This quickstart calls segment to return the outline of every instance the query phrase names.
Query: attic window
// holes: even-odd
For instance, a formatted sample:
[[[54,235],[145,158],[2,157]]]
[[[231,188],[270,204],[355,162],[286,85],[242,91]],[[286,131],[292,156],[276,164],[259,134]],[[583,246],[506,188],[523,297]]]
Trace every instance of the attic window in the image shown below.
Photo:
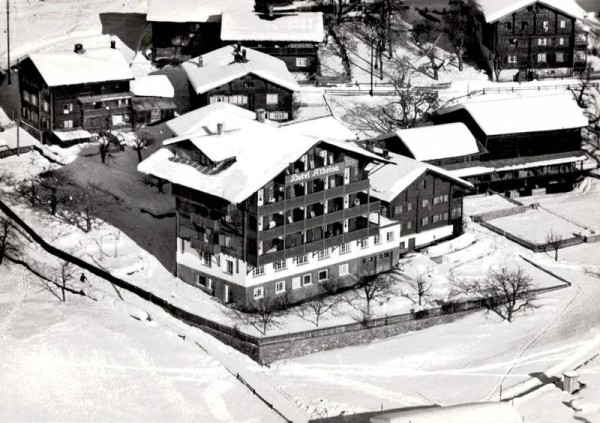
[[[512,23],[510,22],[506,22],[504,25],[505,29],[510,30],[512,29]]]
[[[521,22],[521,30],[526,30],[528,27],[528,23],[526,22]]]

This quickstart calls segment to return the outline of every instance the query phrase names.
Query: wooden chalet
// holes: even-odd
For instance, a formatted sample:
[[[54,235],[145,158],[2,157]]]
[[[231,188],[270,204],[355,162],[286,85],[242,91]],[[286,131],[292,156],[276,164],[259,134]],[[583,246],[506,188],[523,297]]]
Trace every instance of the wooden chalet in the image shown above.
[[[245,112],[227,113],[234,106],[214,104],[204,109],[193,111],[194,119],[177,122],[178,131],[194,121],[184,135],[165,141],[164,146],[138,166],[139,171],[171,182],[177,205],[177,276],[186,282],[206,291],[228,303],[242,304],[287,293],[299,299],[317,285],[331,278],[343,279],[390,270],[397,264],[399,256],[399,223],[380,216],[381,203],[370,195],[368,164],[386,162],[383,158],[358,147],[353,143],[320,140],[299,134],[291,127],[278,127],[244,116]]]
[[[323,25],[323,17],[322,12],[274,13],[271,7],[270,13],[237,12],[231,11],[223,13],[222,17],[220,37],[225,43],[240,43],[244,46],[271,55],[284,61],[288,69],[293,72],[301,72],[316,73],[318,66],[318,49],[325,36]]]
[[[587,54],[587,35],[577,24],[577,20],[583,17],[584,12],[573,0],[478,0],[482,13],[481,42],[484,52],[490,60],[492,54],[502,59],[503,75],[510,74],[509,79],[522,80],[535,78],[570,75],[575,71],[580,71],[586,68]]]
[[[227,46],[182,63],[182,66],[188,78],[190,84],[191,100],[192,107],[196,108],[219,102],[234,104],[252,111],[261,109],[266,111],[266,118],[278,121],[284,121],[293,119],[293,111],[292,104],[294,91],[298,90],[299,86],[282,61],[266,54],[250,49],[243,49],[238,46]]]
[[[36,138],[44,142],[51,141],[66,145],[89,139],[92,133],[108,130],[128,130],[132,128],[131,94],[129,90],[130,81],[133,77],[129,66],[120,51],[116,49],[113,41],[112,48],[96,48],[87,50],[80,44],[76,44],[74,50],[70,52],[35,53],[28,56],[21,62],[19,75],[21,95],[21,125]]]
[[[381,201],[382,207],[382,215],[400,223],[400,231],[399,246],[401,251],[411,251],[459,235],[463,233],[463,196],[472,189],[473,185],[451,174],[445,170],[395,153],[385,152],[386,156],[392,164],[375,167],[368,172],[371,185],[371,196]]]
[[[175,116],[177,109],[174,99],[175,94],[174,88],[166,75],[149,75],[136,79],[131,82],[131,91],[134,95],[132,102],[134,129],[171,119]]]
[[[473,101],[440,110],[434,117],[435,123],[454,123],[459,122],[467,126],[472,134],[485,149],[478,159],[466,162],[442,164],[445,169],[450,170],[453,175],[462,177],[474,184],[479,192],[484,192],[490,189],[497,191],[515,190],[526,193],[532,189],[545,187],[554,190],[570,190],[581,173],[585,156],[582,151],[581,129],[589,124],[587,119],[571,96],[566,94],[518,98],[489,101]]]
[[[152,26],[152,57],[154,61],[185,60],[224,46],[220,38],[221,14],[227,10],[252,12],[254,5],[254,0],[148,0],[147,20]]]

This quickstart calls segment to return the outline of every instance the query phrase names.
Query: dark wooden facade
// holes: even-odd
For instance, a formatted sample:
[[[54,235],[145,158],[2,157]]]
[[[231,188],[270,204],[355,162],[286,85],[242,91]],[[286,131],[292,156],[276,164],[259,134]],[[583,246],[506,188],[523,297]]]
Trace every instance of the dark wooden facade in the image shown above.
[[[463,233],[463,198],[465,194],[465,188],[438,174],[428,171],[423,174],[413,182],[390,202],[382,202],[383,208],[383,215],[401,223],[401,237],[416,234],[449,225],[453,225],[453,236]],[[401,249],[413,250],[414,245],[400,245]]]
[[[215,102],[228,102],[252,111],[260,109],[267,111],[267,118],[278,121],[285,121],[293,119],[293,92],[285,88],[265,80],[253,74],[249,74],[202,94],[197,94],[190,84],[190,99],[192,108],[199,108]]]
[[[40,74],[31,60],[27,58],[21,62],[19,77],[22,109],[21,114],[22,126],[35,137],[43,141],[50,141],[52,130],[67,131],[77,129],[82,129],[92,132],[97,132],[109,129],[130,129],[132,125],[131,94],[129,94],[129,80],[108,81],[93,83],[49,87]]]
[[[514,69],[520,79],[557,75],[569,75],[574,71],[583,70],[586,65],[586,57],[587,38],[586,33],[578,32],[575,18],[569,16],[544,4],[538,3],[524,7],[492,23],[483,22],[481,34],[483,45],[503,59],[503,69]]]
[[[216,49],[225,45],[220,38],[220,30],[221,26],[220,22],[204,22],[200,23],[188,22],[181,23],[177,22],[152,22],[152,56],[153,60],[159,62],[163,61],[168,62],[185,60]]]
[[[245,47],[247,47],[265,53],[284,61],[287,67],[290,72],[304,72],[313,73],[317,72],[319,63],[318,54],[319,43],[309,42],[290,42],[280,41],[274,42],[245,40],[240,43]]]

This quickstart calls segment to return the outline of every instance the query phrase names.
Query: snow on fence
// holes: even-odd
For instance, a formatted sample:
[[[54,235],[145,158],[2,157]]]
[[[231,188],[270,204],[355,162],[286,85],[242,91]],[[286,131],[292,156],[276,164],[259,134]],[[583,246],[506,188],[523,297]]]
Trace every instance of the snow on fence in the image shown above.
[[[159,307],[172,316],[188,324],[196,327],[210,334],[224,343],[240,351],[261,364],[267,364],[277,360],[302,356],[319,351],[366,343],[376,339],[382,339],[408,332],[423,329],[434,325],[451,322],[485,307],[485,299],[467,300],[445,303],[438,307],[415,312],[377,318],[372,320],[274,336],[257,337],[184,310],[156,295],[111,274],[77,257],[71,255],[49,244],[4,203],[0,199],[0,210],[17,224],[37,243],[47,252],[79,267]],[[571,286],[569,282],[524,258],[528,262],[564,282],[564,284],[535,290],[535,294],[545,293]],[[482,226],[488,222],[481,222]]]
[[[477,223],[486,222],[490,220],[501,218],[524,213],[529,210],[534,210],[539,207],[539,203],[533,203],[529,205],[524,205],[491,211],[472,216],[472,220]]]

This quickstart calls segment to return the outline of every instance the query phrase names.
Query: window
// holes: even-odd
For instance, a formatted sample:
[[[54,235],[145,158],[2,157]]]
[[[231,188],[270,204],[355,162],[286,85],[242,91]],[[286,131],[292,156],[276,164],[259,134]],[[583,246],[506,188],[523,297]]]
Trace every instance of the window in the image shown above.
[[[208,267],[211,267],[212,260],[212,256],[211,253],[205,252],[202,254],[203,264],[204,265]]]
[[[422,218],[422,226],[427,226],[429,223],[429,218],[427,216]]]
[[[327,247],[326,249],[318,251],[318,257],[319,259],[323,259],[328,258],[330,254],[330,251]]]
[[[248,97],[244,95],[231,95],[233,96],[229,96],[228,101],[230,104],[243,105],[247,104],[248,102]]]
[[[423,199],[422,202],[422,206],[423,208],[427,208],[429,205],[429,200],[427,199]]]
[[[201,286],[207,287],[206,286],[206,277],[202,275],[198,274],[196,276],[196,282],[195,280],[196,285]]]
[[[30,100],[30,95],[28,91],[24,90],[23,93],[23,100],[24,102],[28,102],[29,104]]]
[[[549,27],[549,22],[545,20],[545,21],[542,22],[542,26],[544,30],[544,31],[548,31]]]
[[[440,216],[438,215],[433,215],[432,222],[433,223],[438,223],[440,219]]]
[[[444,195],[443,196],[443,202],[447,203],[449,200],[449,196],[450,195],[446,194]]]
[[[256,300],[264,298],[264,287],[259,287],[254,289],[254,299]]]
[[[505,29],[510,30],[512,29],[512,23],[510,22],[505,22],[504,25]]]
[[[73,128],[73,120],[66,120],[64,121],[63,122],[63,128],[65,129],[69,129]]]
[[[254,87],[254,82],[244,82],[244,86],[245,88]]]
[[[38,102],[38,99],[37,94],[31,94],[30,97],[30,101],[32,105],[37,106]],[[71,106],[71,110],[72,112],[72,108]]]
[[[406,244],[405,241],[401,241],[403,242],[400,242],[399,248],[402,250],[406,248]]]
[[[408,202],[410,203],[407,203],[407,211],[411,211],[412,209],[412,203]]]
[[[312,275],[310,274],[305,274],[307,275],[303,275],[302,280],[302,285],[304,286],[311,285],[312,283]]]
[[[266,103],[270,105],[278,104],[278,94],[267,94],[266,97]]]
[[[328,278],[328,270],[326,269],[318,272],[318,282],[320,283],[325,282]]]
[[[231,247],[232,245],[232,238],[229,236],[225,236],[224,239],[224,246],[227,247]]]
[[[42,110],[45,112],[49,112],[49,103],[46,99],[42,100]]]
[[[401,214],[403,211],[403,206],[401,205],[397,206],[394,206],[393,209],[393,214],[396,215]]]
[[[297,256],[297,264],[299,265],[308,263],[308,259],[307,255]]]
[[[388,231],[386,234],[386,241],[389,242],[394,240],[394,232],[392,231]]]
[[[23,118],[27,119],[29,116],[29,110],[28,108],[23,106],[22,108],[21,115]]]
[[[513,38],[509,40],[509,45],[512,46],[516,46],[517,44],[517,39],[515,38]]]
[[[307,67],[308,65],[308,59],[304,57],[297,57],[296,60],[296,67]]]
[[[458,207],[453,208],[451,212],[452,219],[460,217],[462,213],[462,209],[459,205]]]
[[[508,63],[517,63],[517,55],[509,55],[508,58]]]
[[[349,265],[350,264],[346,263],[339,266],[339,276],[341,276],[348,275],[349,273]]]
[[[539,38],[538,41],[538,46],[546,46],[547,44],[547,39],[545,38]]]
[[[275,283],[275,293],[278,294],[285,292],[285,281],[279,281]]]
[[[561,20],[559,24],[559,27],[562,29],[566,28],[566,22],[565,20]]]
[[[210,96],[209,101],[210,104],[221,102],[227,102],[227,98],[226,96],[218,95],[212,95],[214,96]]]
[[[446,212],[443,214],[443,218],[446,223],[448,220],[448,212]]]
[[[412,228],[412,221],[408,221],[406,225],[408,231],[409,230]]]
[[[346,253],[350,251],[350,243],[345,243],[340,245],[340,254]]]
[[[226,260],[225,263],[226,267],[225,268],[225,272],[229,274],[233,274],[233,261],[229,260]]]
[[[560,52],[557,52],[556,55],[556,62],[564,62],[564,53]]]
[[[275,271],[283,270],[286,269],[287,265],[287,264],[286,260],[282,260],[280,261],[276,261],[273,263],[273,267]]]
[[[440,198],[436,196],[436,197],[433,198],[433,205],[436,205],[440,203]]]
[[[426,188],[427,185],[426,180],[422,180],[421,184],[421,188],[423,189],[427,189]]]
[[[68,114],[73,111],[73,106],[70,102],[69,104],[64,104],[63,107],[63,114]]]
[[[274,112],[269,112],[269,119],[274,120],[284,120],[289,119],[289,115],[288,112],[278,111],[272,111]]]
[[[264,274],[265,272],[264,265],[256,267],[253,270],[253,276],[259,276]]]
[[[521,22],[521,30],[524,31],[528,28],[528,23],[526,22]]]
[[[575,55],[574,60],[577,61],[583,61],[587,58],[586,57],[585,51],[575,51]]]
[[[358,240],[357,241],[357,245],[361,247],[362,248],[367,248],[368,246],[368,240],[367,238],[363,238]]]
[[[380,238],[379,234],[375,235],[374,236],[374,245],[376,245],[380,244]]]
[[[546,53],[538,53],[537,55],[537,59],[538,63],[545,63],[546,61]]]
[[[565,44],[565,38],[561,37],[559,38],[559,42],[558,44],[562,46],[563,45]]]
[[[124,123],[123,115],[112,115],[111,117],[112,125],[120,125]]]

